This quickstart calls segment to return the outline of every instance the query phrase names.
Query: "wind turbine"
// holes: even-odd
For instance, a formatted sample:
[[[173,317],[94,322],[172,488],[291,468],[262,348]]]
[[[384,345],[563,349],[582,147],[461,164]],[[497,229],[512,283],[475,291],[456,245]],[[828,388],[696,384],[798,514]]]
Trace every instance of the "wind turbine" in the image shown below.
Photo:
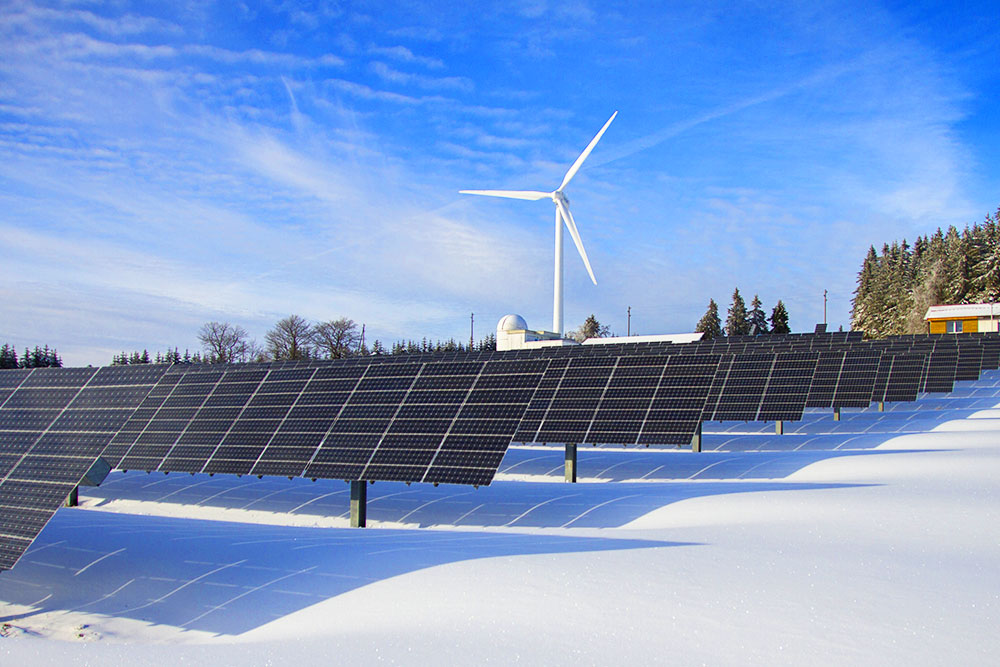
[[[553,331],[561,335],[563,331],[563,233],[562,222],[566,225],[592,281],[596,286],[597,282],[590,264],[575,222],[569,208],[569,201],[562,191],[568,185],[599,141],[618,113],[616,110],[587,146],[566,173],[560,186],[553,192],[531,191],[484,190],[463,190],[459,193],[534,201],[549,198],[555,203],[555,254],[553,320]]]

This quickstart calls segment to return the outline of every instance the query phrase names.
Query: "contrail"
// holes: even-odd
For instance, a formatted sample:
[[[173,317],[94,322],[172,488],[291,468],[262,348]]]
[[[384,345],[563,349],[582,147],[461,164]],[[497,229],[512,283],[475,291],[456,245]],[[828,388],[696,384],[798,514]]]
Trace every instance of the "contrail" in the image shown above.
[[[612,149],[604,152],[601,157],[594,161],[594,165],[603,165],[634,154],[652,147],[697,126],[785,96],[824,81],[838,77],[844,73],[858,68],[867,55],[845,63],[824,68],[805,78],[795,82],[766,92],[704,113],[689,119],[672,124],[661,130],[626,143],[616,150]]]

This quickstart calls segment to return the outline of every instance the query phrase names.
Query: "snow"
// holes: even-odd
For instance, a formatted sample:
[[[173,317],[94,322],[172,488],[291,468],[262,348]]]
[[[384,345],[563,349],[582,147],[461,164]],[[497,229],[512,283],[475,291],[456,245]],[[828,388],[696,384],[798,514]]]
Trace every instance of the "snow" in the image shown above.
[[[989,664],[1000,648],[1000,424],[999,373],[991,372],[949,394],[886,407],[887,411],[844,411],[841,422],[814,411],[776,437],[772,424],[710,424],[703,452],[580,448],[578,485],[562,484],[561,448],[512,447],[493,486],[483,488],[378,483],[369,487],[369,529],[347,528],[348,487],[344,482],[122,473],[81,494],[82,508],[60,510],[18,565],[0,576],[0,664],[305,664],[354,662],[400,664],[605,664],[615,662],[690,664]]]

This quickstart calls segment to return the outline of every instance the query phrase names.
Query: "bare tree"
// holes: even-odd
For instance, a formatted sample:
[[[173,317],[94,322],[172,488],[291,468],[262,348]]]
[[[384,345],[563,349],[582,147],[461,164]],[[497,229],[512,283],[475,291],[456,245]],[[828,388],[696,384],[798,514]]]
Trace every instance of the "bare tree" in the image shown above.
[[[258,344],[254,338],[243,345],[238,356],[239,362],[264,362],[268,360],[268,353],[267,349]]]
[[[202,344],[206,360],[212,363],[231,363],[235,361],[241,361],[247,344],[247,331],[240,326],[231,324],[227,322],[218,322],[212,321],[203,325],[199,331],[198,338]]]
[[[360,339],[360,335],[357,325],[353,320],[343,317],[338,319],[317,324],[312,328],[311,339],[316,348],[329,358],[333,359],[342,358],[353,354]]]
[[[303,318],[296,315],[291,315],[278,322],[265,336],[269,352],[275,360],[289,360],[306,359],[311,356],[310,339],[311,325]]]

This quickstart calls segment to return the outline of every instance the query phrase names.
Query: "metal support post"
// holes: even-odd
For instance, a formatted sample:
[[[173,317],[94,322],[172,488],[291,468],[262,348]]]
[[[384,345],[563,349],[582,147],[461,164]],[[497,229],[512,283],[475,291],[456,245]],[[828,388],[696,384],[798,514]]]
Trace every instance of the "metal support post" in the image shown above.
[[[64,505],[67,507],[74,507],[78,506],[79,501],[78,497],[79,491],[79,487],[75,486],[69,494],[66,500]]]
[[[833,417],[834,421],[840,421],[841,419],[841,411],[839,406],[835,406],[837,407],[834,407]]]
[[[885,408],[884,401],[878,401],[877,408],[879,413],[880,412],[884,412]]]
[[[775,433],[778,435],[783,435],[783,421],[781,420],[776,420],[775,425]]]
[[[351,527],[366,527],[366,509],[367,491],[366,482],[363,480],[352,480],[350,483],[350,523]]]
[[[577,482],[577,445],[575,444],[565,443],[565,481],[571,483]]]
[[[691,448],[692,452],[702,452],[702,422],[699,422],[692,438],[691,444]]]

